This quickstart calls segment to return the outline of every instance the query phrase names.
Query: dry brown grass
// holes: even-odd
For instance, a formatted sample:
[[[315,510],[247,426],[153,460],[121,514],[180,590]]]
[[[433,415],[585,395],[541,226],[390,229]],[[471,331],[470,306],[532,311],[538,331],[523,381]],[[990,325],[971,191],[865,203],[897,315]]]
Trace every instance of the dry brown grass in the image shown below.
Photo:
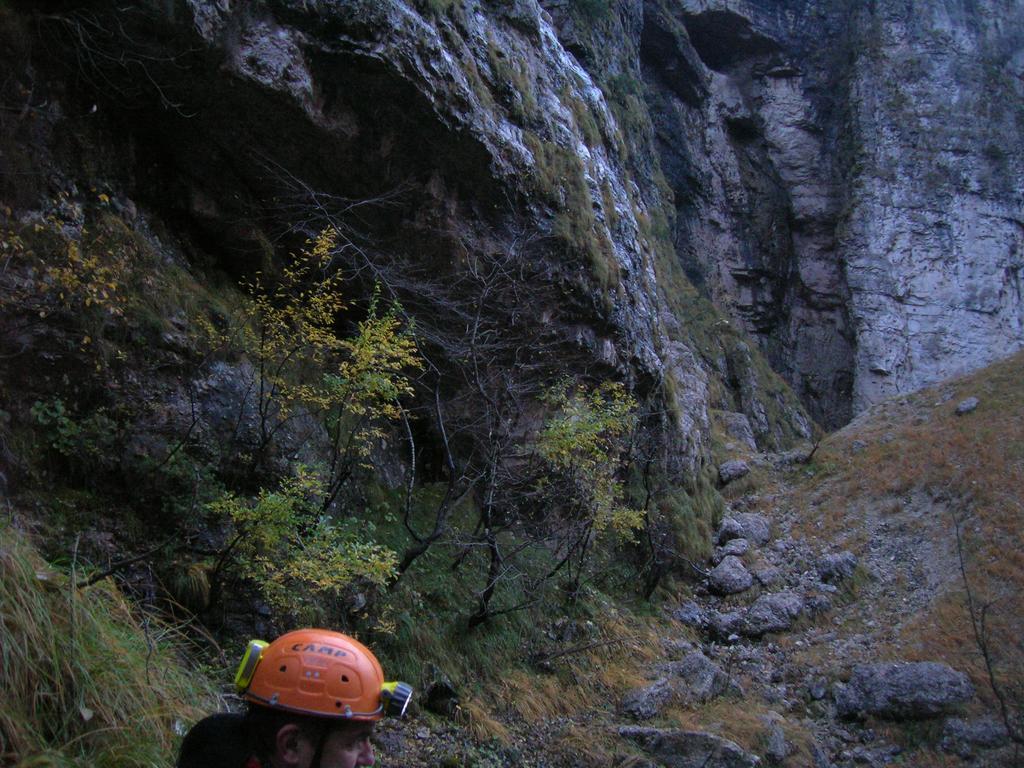
[[[624,745],[612,729],[589,723],[571,723],[551,740],[550,751],[559,765],[570,765],[581,768],[604,768],[615,765],[632,765],[631,756],[624,752]]]
[[[730,740],[747,750],[762,754],[766,746],[769,730],[769,724],[773,719],[781,725],[792,751],[786,761],[787,765],[798,766],[811,765],[813,761],[812,752],[814,741],[813,735],[796,722],[779,719],[769,707],[749,699],[741,700],[721,699],[703,706],[694,708],[673,707],[666,710],[666,717],[679,729],[706,731]]]
[[[177,748],[176,728],[196,721],[220,703],[212,685],[200,675],[181,666],[182,636],[175,630],[147,618],[141,619],[125,596],[109,580],[84,589],[75,586],[77,574],[48,565],[24,532],[0,523],[0,719],[0,765],[116,766],[169,764]]]
[[[512,733],[546,727],[560,718],[572,718],[577,721],[613,719],[618,704],[627,692],[650,683],[648,675],[651,665],[664,657],[662,638],[684,636],[687,630],[677,623],[667,619],[636,615],[624,610],[610,609],[608,613],[594,619],[588,639],[582,639],[565,654],[551,658],[543,665],[508,669],[499,679],[483,681],[479,692],[461,705],[460,720],[479,743],[494,741],[506,744],[513,740]],[[613,752],[622,742],[608,734],[606,738],[598,735],[601,725],[583,729],[576,721],[555,738],[554,752],[575,757],[577,765],[610,765],[629,756]]]
[[[507,746],[511,741],[511,735],[507,727],[493,716],[487,706],[479,700],[470,698],[460,704],[457,714],[457,721],[464,726],[478,743],[497,742]]]
[[[1019,354],[971,376],[881,404],[823,443],[811,467],[800,469],[792,479],[797,486],[794,497],[806,513],[798,533],[825,541],[838,541],[855,550],[864,542],[869,518],[890,520],[892,527],[912,526],[911,534],[937,546],[928,551],[942,554],[941,568],[948,586],[926,611],[910,618],[903,626],[899,640],[904,658],[942,659],[972,675],[980,696],[991,704],[991,693],[967,605],[965,585],[970,587],[978,618],[983,607],[997,679],[1007,686],[1020,686],[1024,698],[1024,650],[1019,641],[1024,632],[1024,354]],[[962,416],[954,414],[958,403],[971,395],[980,399],[976,411]],[[957,527],[963,546],[957,547]],[[964,558],[962,575],[958,550]]]

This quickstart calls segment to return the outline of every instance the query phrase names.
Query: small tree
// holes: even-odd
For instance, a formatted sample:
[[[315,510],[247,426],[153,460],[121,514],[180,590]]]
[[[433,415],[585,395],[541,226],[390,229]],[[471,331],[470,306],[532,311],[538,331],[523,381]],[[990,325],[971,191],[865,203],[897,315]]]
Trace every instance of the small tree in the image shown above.
[[[573,584],[578,590],[586,563],[588,550],[594,540],[606,534],[615,542],[629,541],[644,523],[644,510],[631,508],[625,502],[625,492],[620,476],[627,449],[626,441],[635,428],[637,403],[619,382],[605,382],[592,389],[564,382],[547,393],[546,401],[557,409],[541,433],[537,449],[556,476],[557,493],[552,500],[568,513],[576,533],[566,546],[565,560],[571,567],[573,555],[577,558]],[[542,484],[547,485],[553,481],[545,477]]]
[[[619,476],[635,416],[636,403],[621,384],[608,382],[589,388],[563,381],[541,399],[553,411],[531,450],[502,451],[489,472],[496,480],[485,485],[477,543],[488,553],[487,577],[469,621],[471,628],[499,614],[524,609],[540,600],[554,578],[566,570],[570,575],[570,594],[577,594],[594,559],[595,544],[603,540],[613,545],[630,539],[643,522],[643,511],[630,508],[624,502],[624,488]],[[523,594],[519,600],[496,607],[491,604],[504,585],[518,584]]]
[[[356,586],[383,587],[393,576],[398,562],[395,553],[387,548],[366,540],[367,524],[361,523],[359,530],[341,525],[321,512],[324,487],[322,480],[300,465],[295,476],[284,480],[276,490],[261,490],[254,500],[246,500],[229,493],[207,506],[213,514],[232,523],[235,533],[221,553],[214,571],[214,584],[217,589],[225,575],[232,572],[253,584],[275,611],[302,623],[315,623],[339,619],[337,608],[342,603],[346,592]]]
[[[620,538],[629,538],[642,523],[642,512],[623,506],[623,486],[617,475],[625,447],[623,439],[633,432],[637,403],[619,382],[605,382],[590,390],[564,382],[547,394],[546,401],[556,408],[555,414],[547,423],[538,440],[538,450],[551,467],[563,474],[572,487],[572,498],[581,504],[589,524],[597,535],[609,531]]]
[[[410,326],[402,323],[400,306],[395,302],[382,309],[379,288],[373,292],[366,314],[355,335],[347,338],[338,331],[339,317],[347,308],[342,295],[345,280],[333,264],[338,234],[329,226],[290,262],[273,282],[260,274],[244,285],[249,295],[243,307],[241,320],[233,331],[219,332],[205,321],[204,332],[225,348],[239,348],[253,364],[254,374],[249,390],[240,405],[239,425],[249,407],[256,411],[258,431],[251,471],[260,469],[276,436],[296,415],[309,414],[321,418],[326,428],[331,445],[323,501],[324,509],[332,504],[375,438],[382,437],[381,423],[398,419],[402,412],[399,400],[413,393],[407,373],[423,367]]]

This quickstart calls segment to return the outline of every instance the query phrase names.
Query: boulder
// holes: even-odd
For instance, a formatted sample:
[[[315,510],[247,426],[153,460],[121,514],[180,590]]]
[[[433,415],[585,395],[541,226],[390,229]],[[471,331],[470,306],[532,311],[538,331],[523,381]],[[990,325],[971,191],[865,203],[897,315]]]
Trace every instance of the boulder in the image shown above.
[[[972,412],[979,406],[979,399],[976,397],[969,397],[960,402],[955,409],[955,414],[958,416],[962,416]]]
[[[705,611],[695,602],[691,600],[687,600],[671,613],[672,618],[688,626],[696,628],[702,628],[706,626],[708,620]]]
[[[856,556],[851,551],[843,551],[838,553],[824,555],[818,560],[817,567],[819,576],[825,583],[834,583],[842,581],[851,577],[855,571],[858,561]]]
[[[729,541],[723,546],[716,549],[713,559],[714,563],[719,563],[725,556],[732,556],[741,557],[749,551],[750,545],[748,539],[737,538]]]
[[[697,651],[689,654],[679,661],[666,664],[666,671],[670,673],[673,679],[681,683],[680,693],[683,700],[689,704],[704,703],[732,691],[737,693],[739,688],[719,666],[701,652]]]
[[[762,763],[757,756],[746,752],[733,742],[706,732],[627,726],[619,729],[619,735],[634,742],[666,768],[752,768]]]
[[[814,593],[807,596],[805,602],[805,607],[808,613],[814,616],[829,612],[833,609],[833,601],[828,595],[819,593]]]
[[[753,571],[753,575],[760,585],[766,587],[770,587],[778,583],[782,577],[782,573],[778,568],[771,566],[763,566]]]
[[[840,717],[850,718],[871,715],[889,719],[922,719],[944,714],[973,697],[974,689],[966,675],[940,662],[923,662],[911,663],[887,662],[857,665],[847,685],[837,688],[836,697],[837,712]]]
[[[724,595],[736,594],[748,590],[752,585],[754,579],[737,556],[727,556],[709,573],[709,589],[717,594]]]
[[[667,677],[659,679],[646,687],[634,690],[628,693],[623,700],[621,708],[624,713],[637,720],[648,720],[658,715],[664,707],[673,699],[675,692],[671,681]]]
[[[720,484],[724,486],[747,475],[750,471],[750,467],[748,463],[742,460],[729,460],[720,465],[718,471]]]
[[[756,545],[761,546],[768,542],[770,538],[770,526],[766,517],[756,513],[734,513],[723,520],[718,533],[717,542],[720,546],[733,539],[744,538]]]
[[[959,718],[948,718],[943,729],[941,746],[944,751],[951,752],[965,759],[969,759],[973,757],[977,748],[992,749],[1007,745],[1011,739],[1004,723],[996,717],[989,716],[969,721]]]
[[[722,520],[718,531],[716,540],[719,545],[723,545],[730,540],[743,537],[743,528],[739,521],[733,517],[727,517]]]
[[[649,686],[631,692],[623,699],[622,710],[637,720],[646,720],[657,716],[665,706],[671,703],[681,703],[689,705],[705,703],[726,693],[740,693],[741,689],[719,666],[698,650],[688,654],[681,660],[662,665],[659,669],[661,677]]]
[[[732,611],[723,613],[716,611],[712,611],[708,616],[708,624],[712,634],[722,640],[732,641],[734,639],[738,639],[740,632],[744,624],[744,614],[740,611]]]
[[[772,711],[760,718],[766,727],[764,742],[764,755],[771,763],[780,764],[784,761],[791,751],[791,747],[786,738],[783,726],[786,720],[776,712]]]
[[[793,622],[804,610],[804,601],[800,595],[790,590],[777,593],[762,595],[753,603],[746,613],[742,633],[751,637],[759,637],[767,633],[785,631],[789,630]]]
[[[431,681],[427,686],[422,697],[423,706],[430,711],[443,716],[452,717],[457,713],[460,701],[459,693],[447,675],[438,668],[431,665],[428,671],[432,677]]]

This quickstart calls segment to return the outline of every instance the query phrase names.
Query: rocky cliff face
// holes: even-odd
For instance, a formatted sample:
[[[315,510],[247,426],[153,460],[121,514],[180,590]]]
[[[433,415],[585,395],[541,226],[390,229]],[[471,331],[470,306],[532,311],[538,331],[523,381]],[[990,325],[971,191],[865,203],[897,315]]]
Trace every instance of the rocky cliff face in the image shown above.
[[[443,317],[447,309],[423,281],[452,282],[475,257],[508,254],[542,290],[509,311],[538,318],[555,363],[629,380],[636,390],[663,398],[677,415],[678,450],[692,465],[712,430],[708,410],[743,414],[764,446],[807,432],[807,423],[736,332],[700,302],[693,284],[747,331],[817,419],[833,427],[876,399],[985,363],[1024,344],[1020,296],[1022,255],[1021,2],[846,5],[842,3],[631,0],[300,2],[233,3],[192,0],[105,11],[74,3],[52,3],[37,28],[45,41],[19,82],[50,76],[47,109],[26,161],[8,178],[46,178],[34,191],[55,193],[61,152],[108,144],[107,159],[62,175],[84,181],[106,179],[235,275],[252,271],[293,238],[333,223],[349,238],[348,266],[387,283],[423,316]],[[6,196],[25,210],[33,206],[33,184],[5,183]],[[58,149],[51,136],[71,137]]]
[[[692,468],[710,443],[710,409],[741,414],[761,444],[773,447],[810,432],[806,416],[737,333],[701,300],[681,275],[666,238],[669,228],[659,165],[638,73],[645,16],[642,3],[430,2],[273,2],[253,4],[191,0],[106,11],[57,2],[35,28],[48,55],[31,59],[20,78],[51,98],[38,121],[48,132],[12,139],[30,144],[27,176],[38,183],[7,186],[19,217],[29,216],[39,197],[91,187],[109,189],[181,238],[187,253],[242,277],[267,264],[297,241],[330,224],[344,235],[343,259],[365,291],[376,282],[402,300],[440,356],[457,357],[471,322],[490,322],[507,337],[489,359],[494,366],[617,378],[674,414],[674,453]],[[474,319],[472,290],[487,295]]]
[[[1022,160],[1021,70],[1024,60],[1019,32],[1024,9],[1020,3],[877,3],[717,2],[647,3],[641,55],[663,166],[676,196],[676,249],[690,276],[741,320],[819,420],[835,426],[878,399],[985,364],[1021,346]]]
[[[854,406],[857,410],[887,395],[919,388],[923,384],[981,366],[1020,348],[1024,340],[1024,305],[1021,300],[1024,259],[1024,143],[1021,139],[1024,128],[1024,6],[1019,3],[917,3],[907,7],[885,7],[855,16],[855,31],[865,48],[851,68],[852,165],[849,171],[849,213],[838,236],[851,294],[851,315],[856,338]]]

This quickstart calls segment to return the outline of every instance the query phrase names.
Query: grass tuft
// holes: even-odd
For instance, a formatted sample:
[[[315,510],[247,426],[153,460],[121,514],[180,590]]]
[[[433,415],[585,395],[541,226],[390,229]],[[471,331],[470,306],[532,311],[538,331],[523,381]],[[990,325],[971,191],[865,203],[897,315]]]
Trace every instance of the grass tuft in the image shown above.
[[[84,590],[74,587],[72,575],[50,568],[18,531],[8,525],[0,530],[0,688],[0,762],[22,766],[166,766],[173,761],[180,731],[217,706],[217,697],[210,685],[181,666],[176,649],[176,633],[152,622],[144,630],[119,591],[107,581]]]

